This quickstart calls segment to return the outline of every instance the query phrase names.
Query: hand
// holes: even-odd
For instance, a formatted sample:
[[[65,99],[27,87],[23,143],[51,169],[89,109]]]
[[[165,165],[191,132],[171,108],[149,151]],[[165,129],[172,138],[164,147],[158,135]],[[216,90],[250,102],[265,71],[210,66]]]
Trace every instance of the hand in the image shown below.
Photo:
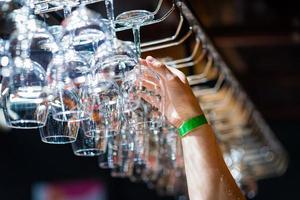
[[[165,65],[156,59],[150,56],[145,59],[140,59],[140,63],[151,70],[157,73],[160,78],[164,88],[165,98],[164,113],[169,122],[173,125],[178,128],[185,121],[191,118],[202,114],[202,111],[197,100],[192,91],[184,74],[180,71],[174,68],[169,67]]]

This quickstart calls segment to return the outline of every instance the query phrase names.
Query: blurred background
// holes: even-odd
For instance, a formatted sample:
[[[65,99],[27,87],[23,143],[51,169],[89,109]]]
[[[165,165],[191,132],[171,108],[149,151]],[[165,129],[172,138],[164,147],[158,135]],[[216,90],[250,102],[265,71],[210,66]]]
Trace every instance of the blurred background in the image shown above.
[[[261,200],[270,199],[274,200],[289,199],[296,199],[298,195],[297,187],[300,176],[300,160],[298,156],[298,147],[300,135],[300,16],[296,1],[286,1],[278,3],[270,0],[188,0],[189,3],[208,34],[231,68],[233,72],[269,125],[288,152],[290,161],[288,170],[283,176],[264,180],[258,182],[258,193],[254,200]],[[0,137],[0,200],[38,200],[43,199],[42,195],[48,194],[53,200],[64,199],[88,199],[111,200],[124,199],[163,200],[174,199],[174,197],[160,197],[154,190],[148,189],[144,183],[133,183],[126,179],[111,178],[109,172],[98,167],[96,158],[87,158],[75,157],[70,145],[49,145],[41,142],[38,131],[18,130],[1,130]],[[156,1],[137,1],[131,0],[121,1],[115,0],[117,9],[124,9],[131,6],[143,8],[156,5]],[[0,20],[0,35],[5,38],[10,32],[10,25]],[[156,30],[144,34],[145,40],[148,35],[160,30]],[[77,196],[73,198],[74,192],[71,191],[77,191]]]

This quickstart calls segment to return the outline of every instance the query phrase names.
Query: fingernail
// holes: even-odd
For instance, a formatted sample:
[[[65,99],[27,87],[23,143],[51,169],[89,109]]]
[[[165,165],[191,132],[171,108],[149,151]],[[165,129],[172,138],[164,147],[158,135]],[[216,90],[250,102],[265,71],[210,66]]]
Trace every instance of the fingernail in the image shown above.
[[[152,63],[156,60],[156,59],[151,56],[147,56],[146,61]]]

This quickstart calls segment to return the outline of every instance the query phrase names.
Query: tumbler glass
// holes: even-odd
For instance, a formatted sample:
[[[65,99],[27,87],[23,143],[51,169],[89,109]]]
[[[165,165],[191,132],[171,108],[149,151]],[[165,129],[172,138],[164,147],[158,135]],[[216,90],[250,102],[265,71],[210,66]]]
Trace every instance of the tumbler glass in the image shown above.
[[[41,128],[39,128],[40,135],[43,142],[50,144],[65,144],[75,142],[76,140],[80,123],[75,121],[60,121],[53,119],[53,115],[52,106],[50,105],[48,117],[45,126]]]
[[[104,153],[105,142],[105,138],[103,138],[99,137],[97,133],[94,133],[94,136],[91,136],[91,132],[90,131],[89,136],[86,135],[84,130],[82,127],[83,124],[89,122],[89,120],[84,120],[82,121],[81,122],[81,126],[79,129],[77,139],[73,144],[72,142],[72,148],[75,155],[80,156],[85,156],[90,157],[95,156],[99,156],[99,155]]]

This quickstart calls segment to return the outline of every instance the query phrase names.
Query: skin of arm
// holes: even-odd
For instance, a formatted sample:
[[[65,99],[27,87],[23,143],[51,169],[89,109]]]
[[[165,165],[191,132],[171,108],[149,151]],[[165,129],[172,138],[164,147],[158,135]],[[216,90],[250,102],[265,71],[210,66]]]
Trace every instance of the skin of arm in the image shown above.
[[[236,184],[223,159],[221,151],[217,142],[213,131],[209,124],[205,124],[191,131],[189,134],[182,138],[182,145],[184,157],[186,175],[190,200],[244,200],[245,198]],[[139,63],[158,74],[165,89],[165,108],[164,113],[169,122],[178,128],[183,122],[202,113],[200,106],[190,87],[184,74],[177,69],[166,66],[157,60],[150,56],[145,59],[141,59]]]

